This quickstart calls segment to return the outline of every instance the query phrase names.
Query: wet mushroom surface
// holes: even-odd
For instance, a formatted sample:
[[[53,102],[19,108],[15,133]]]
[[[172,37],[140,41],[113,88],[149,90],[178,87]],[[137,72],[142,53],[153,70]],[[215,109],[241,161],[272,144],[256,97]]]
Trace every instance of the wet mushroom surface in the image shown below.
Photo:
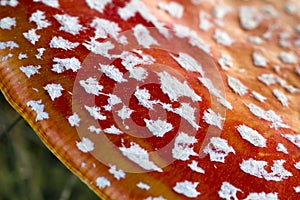
[[[300,48],[300,3],[296,1],[237,1],[233,0],[213,1],[144,1],[80,0],[76,1],[64,0],[7,1],[0,0],[0,88],[7,100],[31,126],[43,142],[59,160],[103,199],[252,199],[299,199],[300,191],[299,171],[300,167],[300,145],[299,110],[300,66],[299,62]]]

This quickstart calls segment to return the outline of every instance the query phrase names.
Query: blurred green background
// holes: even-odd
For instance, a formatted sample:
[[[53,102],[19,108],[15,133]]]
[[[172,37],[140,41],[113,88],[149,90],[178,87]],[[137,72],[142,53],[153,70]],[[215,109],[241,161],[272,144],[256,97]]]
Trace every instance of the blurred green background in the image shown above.
[[[100,200],[89,188],[67,169],[44,145],[35,134],[31,128],[23,119],[6,101],[1,92],[0,93],[0,200]]]

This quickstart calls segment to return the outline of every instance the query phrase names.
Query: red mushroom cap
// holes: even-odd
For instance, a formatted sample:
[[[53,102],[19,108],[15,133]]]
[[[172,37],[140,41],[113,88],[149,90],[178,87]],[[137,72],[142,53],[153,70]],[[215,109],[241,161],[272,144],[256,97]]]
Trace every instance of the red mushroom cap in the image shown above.
[[[300,5],[298,1],[239,1],[229,0],[209,2],[199,0],[183,1],[140,1],[84,0],[70,1],[64,0],[4,1],[0,2],[0,60],[0,89],[11,104],[29,123],[44,143],[67,167],[84,181],[96,194],[105,199],[299,199],[300,182],[298,177],[300,166],[299,90],[300,86],[299,77]]]

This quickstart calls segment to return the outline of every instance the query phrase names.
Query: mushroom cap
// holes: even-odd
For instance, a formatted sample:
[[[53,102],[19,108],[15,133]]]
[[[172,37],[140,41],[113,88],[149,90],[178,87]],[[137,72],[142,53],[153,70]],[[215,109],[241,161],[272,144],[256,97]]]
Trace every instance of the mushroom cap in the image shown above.
[[[102,1],[88,0],[66,1],[1,1],[0,14],[1,39],[0,44],[0,88],[11,105],[25,118],[48,148],[74,173],[103,199],[247,199],[298,199],[300,189],[299,172],[300,168],[299,83],[299,13],[300,5],[298,1],[242,1],[226,0],[218,2],[186,1],[167,2],[153,1]]]

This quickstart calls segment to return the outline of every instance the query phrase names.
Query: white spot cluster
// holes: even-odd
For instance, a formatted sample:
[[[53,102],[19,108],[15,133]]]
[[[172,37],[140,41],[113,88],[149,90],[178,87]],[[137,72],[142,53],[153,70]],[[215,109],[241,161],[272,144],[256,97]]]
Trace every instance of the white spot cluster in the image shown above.
[[[134,95],[137,99],[138,100],[140,105],[144,106],[144,107],[152,110],[153,109],[153,105],[157,102],[156,101],[152,101],[150,100],[151,96],[149,92],[146,88],[140,89],[141,88],[136,88],[136,90],[134,94]]]
[[[124,133],[113,125],[111,126],[110,127],[103,130],[104,132],[109,134],[118,135],[122,134]]]
[[[219,192],[218,193],[220,198],[222,198],[228,200],[235,199],[233,200],[238,200],[237,195],[236,197],[237,193],[236,195],[237,192],[242,192],[242,191],[231,184],[227,182],[223,182]]]
[[[31,29],[27,32],[23,33],[23,35],[31,44],[35,45],[35,44],[39,39],[41,36],[36,34],[35,29]]]
[[[296,165],[294,165],[296,169],[300,170],[300,161],[296,163],[294,164]]]
[[[168,132],[173,129],[173,125],[163,120],[157,119],[159,120],[152,120],[144,119],[146,126],[153,135],[157,137],[162,137]]]
[[[251,193],[243,200],[278,200],[278,196],[277,193],[268,193],[262,192],[260,193]]]
[[[14,56],[13,55],[13,54],[10,53],[8,54],[7,55],[2,57],[0,61],[1,62],[5,61]]]
[[[172,101],[176,101],[179,97],[183,97],[184,96],[188,97],[192,99],[192,101],[200,101],[203,99],[198,95],[197,95],[193,89],[189,87],[188,83],[186,82],[181,83],[180,81],[173,76],[166,72],[159,72],[158,75],[160,79],[161,84],[161,88],[163,92],[163,93],[167,94]]]
[[[260,147],[266,147],[266,141],[267,141],[260,133],[253,129],[245,125],[240,125],[236,127],[242,138],[246,140],[255,146]]]
[[[282,105],[287,107],[288,105],[288,99],[284,93],[277,89],[274,89],[273,92],[273,94]]]
[[[265,57],[259,53],[258,52],[254,52],[252,55],[252,58],[255,66],[264,67],[268,66],[267,65],[267,61]]]
[[[127,44],[128,42],[126,37],[124,36],[118,37],[118,36],[121,31],[121,29],[117,23],[105,19],[99,18],[98,17],[94,19],[90,25],[91,27],[95,28],[95,38],[101,38],[105,39],[109,37],[108,36],[112,37],[120,43],[123,44]]]
[[[275,162],[271,168],[272,171],[270,173],[265,170],[265,167],[269,164],[265,161],[259,160],[255,160],[251,158],[247,160],[243,160],[243,161],[240,165],[241,170],[249,174],[259,178],[263,178],[268,181],[275,181],[277,182],[285,180],[283,179],[287,179],[291,176],[293,176],[291,172],[287,171],[283,166],[285,162],[285,160],[276,160],[272,161]]]
[[[194,171],[198,173],[205,174],[205,172],[202,168],[198,166],[198,162],[194,160],[193,159],[192,163],[188,164],[188,165],[192,171]]]
[[[233,9],[229,6],[221,5],[216,5],[212,13],[215,18],[219,20],[221,20]]]
[[[66,70],[70,70],[70,68],[73,72],[77,72],[81,67],[81,64],[79,60],[77,58],[73,57],[69,58],[54,58],[53,61],[56,64],[53,64],[52,69],[52,71],[59,73],[63,73]]]
[[[137,183],[137,187],[141,188],[139,189],[149,190],[150,188],[150,186],[149,185],[142,182],[138,182],[140,183]]]
[[[38,59],[42,59],[42,57],[44,53],[46,50],[45,48],[38,48],[37,51],[38,53],[34,56]]]
[[[37,30],[38,29],[46,28],[51,25],[49,21],[47,19],[46,21],[45,12],[37,10],[37,11],[33,13],[29,19],[30,22],[35,22],[37,26]]]
[[[107,58],[111,58],[111,55],[107,52],[110,50],[114,48],[115,47],[110,41],[102,42],[97,42],[95,38],[91,38],[91,41],[87,41],[86,43],[83,43],[83,47],[84,46],[93,53],[100,55]]]
[[[41,2],[48,6],[55,8],[59,8],[59,4],[58,0],[32,0],[35,2]]]
[[[201,11],[199,13],[199,19],[200,21],[199,28],[204,31],[208,31],[213,25],[212,24],[209,20],[210,19],[210,15],[207,12]]]
[[[54,36],[50,42],[50,44],[49,44],[51,48],[57,48],[67,50],[71,50],[75,48],[80,44],[77,42],[74,43],[69,41],[65,39],[60,36],[59,37],[55,36]]]
[[[227,54],[222,53],[220,58],[219,58],[218,62],[221,68],[222,69],[227,71],[228,70],[233,66],[233,64],[231,56],[230,56]]]
[[[106,95],[110,98],[107,99],[108,105],[102,106],[108,111],[112,110],[112,107],[115,105],[117,105],[123,102],[122,101],[117,95],[111,94]]]
[[[181,132],[177,135],[177,136],[175,140],[174,146],[172,150],[173,159],[174,158],[180,160],[185,161],[189,159],[189,156],[196,156],[198,155],[195,151],[194,153],[193,146],[191,146],[197,142],[197,140],[194,136],[190,136],[185,133]]]
[[[28,101],[26,105],[29,107],[31,107],[32,110],[36,112],[36,121],[39,121],[45,119],[49,119],[49,117],[48,113],[44,112],[44,105],[42,104],[42,100],[36,100],[38,101],[33,100],[29,100],[31,101]]]
[[[41,66],[39,65],[35,66],[31,65],[27,66],[21,66],[20,69],[24,74],[25,72],[25,75],[29,78],[33,75],[37,74],[39,73],[39,69],[41,69]]]
[[[213,25],[210,20],[211,20],[211,18],[210,14],[204,11],[200,10],[199,13],[199,20],[200,22],[198,27],[200,27],[198,28],[204,31],[208,31],[211,27],[212,29]]]
[[[279,45],[284,48],[289,48],[291,47],[291,43],[288,41],[291,35],[290,34],[286,32],[283,32],[279,34],[280,39],[279,40]]]
[[[149,154],[146,150],[142,148],[137,144],[132,142],[130,147],[128,148],[124,147],[124,146],[119,148],[123,155],[141,167],[146,170],[152,170],[160,172],[163,172],[163,170],[150,160],[149,155]]]
[[[297,7],[298,4],[293,3],[295,2],[289,1],[285,4],[285,11],[289,14],[293,15],[293,14],[297,13],[298,9],[298,5]]]
[[[118,110],[117,115],[118,113],[118,115],[122,120],[129,119],[131,114],[134,112],[133,110],[124,105],[123,105],[122,109]]]
[[[165,11],[169,13],[170,15],[171,16],[177,18],[181,18],[183,16],[184,8],[182,5],[176,2],[171,2],[167,3],[159,2],[157,5],[160,9]]]
[[[100,134],[101,130],[101,128],[98,128],[93,125],[92,125],[88,127],[88,130],[92,133]]]
[[[179,56],[177,57],[171,54],[172,58],[182,67],[186,70],[188,71],[195,72],[199,73],[200,75],[204,76],[204,72],[201,65],[192,57],[188,54],[184,53],[179,53]]]
[[[118,83],[127,82],[127,80],[123,78],[123,73],[119,71],[120,70],[113,65],[104,65],[100,64],[100,71],[104,73],[106,76],[115,81]]]
[[[295,145],[300,148],[300,134],[282,134],[282,136],[291,142]]]
[[[137,50],[133,53],[131,52],[124,51],[121,55],[122,62],[121,63],[129,72],[139,65],[150,65],[154,63],[155,61],[155,59],[151,56],[143,53],[142,51]],[[136,55],[136,54],[133,54],[136,53],[139,55],[139,56]],[[140,56],[141,56],[141,58],[139,57]]]
[[[190,106],[189,103],[188,103],[182,102],[184,103],[180,103],[181,106],[177,108],[173,109],[169,104],[162,104],[164,109],[166,109],[166,110],[177,114],[186,120],[194,129],[198,130],[200,127],[197,122],[196,119],[197,121],[196,116],[198,114],[194,112],[196,112],[196,108]]]
[[[226,119],[224,118],[218,113],[218,114],[213,111],[212,109],[209,109],[204,112],[203,119],[207,124],[215,126],[219,128],[220,129],[222,129],[222,125],[224,120]]]
[[[142,5],[144,5],[139,1],[136,0],[132,0],[128,3],[127,3],[125,7],[121,8],[119,8],[118,13],[119,16],[124,20],[125,20],[125,21],[134,16],[139,9],[140,7],[140,10]]]
[[[76,142],[76,145],[79,150],[85,153],[90,152],[94,150],[94,144],[90,139],[83,137],[80,142]]]
[[[78,127],[79,125],[80,119],[77,113],[75,112],[74,111],[73,115],[72,115],[68,117],[68,121],[71,127],[75,127],[74,126]]]
[[[234,42],[233,40],[227,33],[222,31],[218,29],[216,29],[214,34],[213,39],[218,43],[225,46],[232,46],[230,45]]]
[[[158,45],[158,42],[151,36],[149,31],[146,27],[141,24],[137,24],[133,29],[133,33],[139,45],[143,46],[144,48],[148,48],[152,45]]]
[[[100,111],[100,107],[96,107],[96,106],[91,107],[84,105],[86,106],[84,106],[87,111],[89,112],[90,116],[91,116],[96,120],[105,120],[106,118],[106,116],[102,115]]]
[[[19,48],[19,45],[13,41],[8,41],[6,42],[0,42],[0,50],[2,50],[6,48],[9,48],[11,50],[15,48]]]
[[[62,91],[64,90],[61,85],[62,84],[47,84],[44,88],[48,93],[49,94],[52,101],[55,101],[53,100],[61,96],[62,95]]]
[[[147,78],[148,74],[147,70],[144,68],[140,67],[136,67],[129,71],[129,74],[130,72],[129,78],[133,78],[137,80],[138,81],[142,81]]]
[[[195,198],[200,195],[200,192],[197,191],[196,188],[197,187],[199,183],[197,182],[191,182],[186,180],[183,182],[177,182],[175,186],[174,185],[173,190],[180,194],[182,194],[186,196],[187,197],[191,198]]]
[[[240,95],[241,96],[245,95],[246,93],[247,95],[248,90],[247,92],[247,87],[239,80],[235,78],[228,75],[227,77],[228,79],[228,84],[229,86],[235,93]]]
[[[300,193],[300,186],[296,186],[295,188],[294,186],[294,190],[296,193]]]
[[[107,187],[111,186],[111,182],[105,177],[99,177],[96,179],[96,183],[97,187],[101,188],[99,189],[105,189],[103,188]]]
[[[262,18],[258,11],[257,12],[256,8],[249,6],[241,6],[239,11],[240,19],[240,23],[242,27],[243,28],[247,30],[252,30],[258,27],[260,24]]]
[[[19,3],[18,0],[1,0],[0,3],[1,6],[7,6],[16,7],[18,4]]]
[[[297,60],[296,55],[292,52],[282,52],[278,55],[280,59],[283,63],[290,64],[296,64]]]
[[[282,143],[278,143],[277,147],[276,148],[277,151],[282,152],[286,154],[288,154],[288,152],[286,148]]]
[[[267,100],[267,98],[259,93],[254,91],[252,91],[251,94],[255,99],[261,102],[265,102],[263,101]]]
[[[18,56],[19,61],[20,60],[28,58],[27,54],[20,53]]]
[[[267,85],[271,85],[279,82],[279,77],[275,76],[277,75],[271,74],[263,74],[259,76],[258,75],[258,80],[259,80],[265,84]]]
[[[252,103],[247,105],[249,109],[252,113],[254,115],[258,117],[259,118],[263,119],[267,121],[271,122],[273,123],[269,126],[277,130],[279,128],[289,128],[289,126],[283,123],[281,117],[276,114],[273,110],[270,110],[266,111]]]
[[[248,39],[248,41],[254,44],[258,45],[263,44],[264,40],[260,37],[258,36],[249,36]]]
[[[12,27],[16,27],[16,19],[14,18],[8,17],[4,17],[6,18],[2,18],[0,21],[0,28],[2,29],[11,30]]]
[[[205,43],[203,39],[200,38],[196,32],[192,30],[185,26],[177,24],[174,24],[173,26],[173,30],[175,33],[177,37],[182,38],[188,38],[189,40],[189,44],[198,48],[202,50],[207,53],[210,53],[210,46],[206,43]]]
[[[279,84],[290,93],[292,94],[299,93],[300,92],[299,88],[295,88],[294,86],[286,84],[286,82],[284,81]]]
[[[101,13],[102,13],[106,5],[112,2],[112,0],[100,0],[102,1],[94,0],[85,0],[88,6],[92,9],[94,9]]]
[[[264,15],[265,15],[269,18],[276,17],[278,17],[278,12],[276,8],[275,8],[271,5],[265,5],[261,7]]]
[[[97,96],[101,93],[100,92],[103,88],[103,86],[99,84],[96,78],[89,77],[88,79],[84,80],[80,80],[79,82],[80,84],[88,94],[92,94]]]
[[[209,144],[205,147],[203,151],[204,153],[209,154],[211,162],[212,161],[225,163],[225,157],[228,156],[229,153],[234,153],[235,155],[235,150],[230,146],[228,145],[228,141],[224,139],[217,137],[211,137],[210,140]]]
[[[155,16],[151,14],[146,6],[142,1],[136,0],[131,0],[130,2],[125,5],[125,7],[121,8],[119,8],[118,13],[119,16],[125,21],[134,16],[137,12],[147,21],[152,23],[158,30],[163,36],[167,37],[169,36],[169,32],[167,28],[164,27],[164,23],[158,20]]]
[[[126,175],[124,171],[120,169],[118,171],[115,165],[110,165],[109,173],[113,175],[117,180],[120,180],[121,178],[125,178]]]
[[[79,33],[79,31],[83,29],[82,25],[80,24],[79,23],[78,17],[74,17],[66,14],[60,15],[61,14],[58,14],[54,15],[54,17],[61,25],[62,26],[58,29],[64,31],[73,35],[75,35]]]

